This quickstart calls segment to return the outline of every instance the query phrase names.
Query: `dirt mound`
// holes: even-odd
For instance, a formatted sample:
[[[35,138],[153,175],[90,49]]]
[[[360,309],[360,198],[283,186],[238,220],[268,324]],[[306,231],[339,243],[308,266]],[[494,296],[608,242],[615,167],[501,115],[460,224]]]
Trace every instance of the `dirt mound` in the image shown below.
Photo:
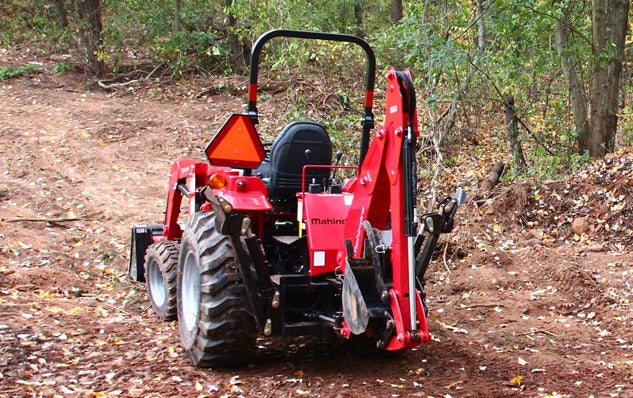
[[[633,153],[629,150],[610,155],[583,168],[564,180],[502,184],[486,199],[481,193],[475,200],[477,213],[470,215],[494,229],[496,225],[507,231],[519,233],[524,244],[531,244],[535,242],[551,245],[571,244],[595,251],[608,249],[622,251],[630,249],[633,245]]]

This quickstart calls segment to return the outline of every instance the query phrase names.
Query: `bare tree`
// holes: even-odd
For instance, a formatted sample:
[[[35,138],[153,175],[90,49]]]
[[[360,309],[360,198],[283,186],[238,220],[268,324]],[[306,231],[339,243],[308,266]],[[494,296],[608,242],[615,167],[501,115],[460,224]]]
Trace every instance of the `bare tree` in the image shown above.
[[[628,24],[629,0],[592,0],[593,70],[591,86],[591,100],[590,115],[591,131],[586,143],[586,148],[592,157],[602,157],[607,153],[613,152],[615,145],[615,136],[618,119],[619,94],[624,58],[625,38]]]
[[[101,7],[100,0],[81,0],[77,3],[79,15],[83,23],[82,34],[82,39],[86,52],[86,73],[93,75],[99,75],[103,70],[104,66],[103,61],[98,55],[100,49],[102,44],[102,33],[103,29]]]
[[[571,13],[571,4],[568,2],[562,18],[558,21],[556,35],[558,51],[561,62],[561,67],[565,78],[568,84],[571,108],[573,116],[579,147],[583,149],[587,148],[587,144],[590,133],[590,127],[587,107],[588,103],[584,90],[583,85],[577,66],[577,61],[572,50],[571,37],[571,22],[568,17]]]
[[[519,120],[517,114],[516,116],[515,101],[513,95],[508,95],[504,100],[504,112],[508,134],[508,141],[510,145],[510,149],[514,159],[514,163],[517,170],[521,171],[525,169],[527,165],[519,137],[519,128],[518,130]]]
[[[235,14],[231,11],[225,11],[226,15],[223,21],[224,26],[223,27],[226,31],[226,38],[229,48],[231,56],[230,61],[231,66],[236,73],[241,73],[247,70],[250,54],[250,48],[247,48],[240,40],[240,39],[236,33],[238,29],[238,20]],[[233,4],[233,0],[225,0],[225,8],[226,10],[230,9]]]
[[[476,0],[476,18],[477,22],[478,32],[477,39],[478,37],[477,47],[479,51],[483,51],[486,46],[486,33],[485,16],[487,8],[487,0]]]
[[[174,0],[174,28],[174,32],[177,33],[181,30],[182,22],[180,9],[181,11],[181,1],[179,0]]]
[[[591,156],[597,158],[614,151],[618,118],[618,104],[624,58],[625,38],[628,24],[629,0],[592,0],[592,38],[583,40],[590,41],[592,46],[591,81],[587,93],[580,76],[572,47],[572,35],[579,33],[573,29],[569,16],[574,15],[573,2],[566,2],[563,17],[558,20],[556,34],[558,50],[561,60],[561,67],[569,87],[570,102],[577,134],[578,149],[583,153],[587,151]]]
[[[64,0],[52,0],[56,10],[57,20],[58,25],[60,29],[66,29],[68,26],[68,12],[67,7]]]
[[[362,7],[361,0],[354,0],[353,9],[354,7],[354,18],[356,29],[356,34],[361,37],[365,37],[365,33],[363,27],[363,16],[362,11],[363,11]]]
[[[392,24],[396,25],[399,24],[403,17],[403,5],[402,0],[392,0],[391,3],[391,18]]]

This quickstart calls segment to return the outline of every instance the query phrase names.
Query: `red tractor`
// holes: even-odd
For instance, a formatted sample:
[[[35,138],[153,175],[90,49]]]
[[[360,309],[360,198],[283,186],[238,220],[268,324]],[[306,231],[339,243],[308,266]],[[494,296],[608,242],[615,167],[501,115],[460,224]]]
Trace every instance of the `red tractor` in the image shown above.
[[[373,98],[375,74],[375,55],[366,41],[351,35],[274,29],[259,37],[251,52],[247,113],[231,115],[205,150],[208,161],[184,158],[172,164],[164,225],[133,226],[129,272],[135,280],[147,283],[149,297],[159,319],[178,321],[182,344],[196,367],[229,366],[247,360],[254,351],[257,336],[338,335],[347,339],[360,339],[379,349],[393,351],[410,349],[430,340],[425,301],[424,276],[440,234],[452,231],[455,213],[466,196],[461,189],[441,203],[438,212],[418,216],[416,209],[417,190],[415,149],[418,130],[415,94],[409,71],[387,71],[386,112],[384,123],[374,132]],[[258,123],[257,98],[258,67],[261,50],[269,40],[279,37],[347,42],[360,46],[366,55],[365,95],[359,166],[339,166],[340,154],[333,163],[332,146],[326,128],[318,122],[296,121],[289,124],[267,149],[262,143],[254,127]],[[183,196],[188,199],[189,221],[182,227],[178,221]],[[352,168],[355,176],[343,182],[335,177],[338,168]]]

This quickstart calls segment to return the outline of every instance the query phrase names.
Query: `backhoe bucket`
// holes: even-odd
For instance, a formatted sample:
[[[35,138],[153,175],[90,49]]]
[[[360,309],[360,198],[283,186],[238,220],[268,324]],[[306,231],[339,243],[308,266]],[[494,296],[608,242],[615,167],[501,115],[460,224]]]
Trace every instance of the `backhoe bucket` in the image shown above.
[[[347,263],[345,271],[345,277],[343,282],[342,295],[342,300],[343,312],[345,319],[352,334],[358,335],[363,333],[366,331],[369,321],[369,311],[362,293],[349,263]]]

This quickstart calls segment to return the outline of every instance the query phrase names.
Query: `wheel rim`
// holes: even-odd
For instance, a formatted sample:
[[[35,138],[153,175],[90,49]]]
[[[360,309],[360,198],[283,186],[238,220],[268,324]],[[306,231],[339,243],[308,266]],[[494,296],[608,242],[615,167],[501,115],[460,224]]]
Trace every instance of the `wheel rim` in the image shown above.
[[[166,288],[164,282],[163,276],[159,266],[153,262],[149,266],[148,280],[149,286],[149,290],[152,299],[155,304],[159,307],[163,306],[166,301]]]
[[[180,288],[182,292],[182,314],[184,317],[184,322],[187,329],[191,331],[196,328],[199,315],[200,289],[200,275],[197,268],[196,260],[194,254],[190,251],[185,258],[182,281]]]

